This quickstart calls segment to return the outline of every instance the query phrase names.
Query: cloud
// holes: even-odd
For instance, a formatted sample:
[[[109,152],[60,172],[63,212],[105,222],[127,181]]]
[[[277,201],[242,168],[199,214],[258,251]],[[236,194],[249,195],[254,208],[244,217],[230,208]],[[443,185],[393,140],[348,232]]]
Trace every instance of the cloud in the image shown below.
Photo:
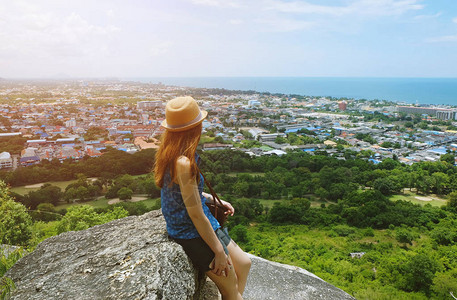
[[[298,1],[286,2],[274,0],[272,1],[268,1],[265,10],[271,10],[286,13],[314,14],[344,15],[350,11],[348,7],[327,6],[311,4],[306,2],[300,2]]]
[[[159,42],[152,47],[150,48],[150,52],[149,52],[151,56],[159,56],[164,54],[168,52],[169,50],[173,45],[174,44],[170,41],[167,41],[163,42]]]
[[[426,40],[426,42],[431,43],[449,42],[457,42],[457,35],[448,35],[446,36],[442,36],[430,38]]]
[[[297,20],[281,18],[277,17],[273,17],[269,18],[263,18],[255,19],[254,22],[260,25],[260,31],[277,32],[287,32],[303,30],[307,30],[312,28],[317,24],[314,22]]]
[[[452,22],[457,23],[457,17],[456,17],[454,18],[453,18]]]
[[[108,48],[107,43],[121,30],[117,27],[112,25],[95,25],[75,12],[64,15],[59,15],[49,12],[32,11],[21,14],[4,14],[0,11],[0,19],[3,19],[8,26],[0,26],[0,44],[6,44],[10,45],[9,52],[16,51],[16,55],[36,55],[37,52],[47,56],[57,57],[76,56],[92,53],[96,53]]]
[[[408,11],[420,10],[424,8],[424,5],[418,4],[418,0],[358,0],[343,6],[330,6],[313,4],[303,1],[295,1],[285,2],[278,0],[269,0],[265,9],[272,10],[284,13],[307,14],[318,14],[338,16],[353,15],[365,16],[374,15],[381,16],[400,15]]]
[[[217,7],[226,7],[239,8],[243,6],[238,2],[233,1],[215,0],[191,0],[192,3],[196,5],[208,6]]]
[[[113,10],[111,9],[109,9],[106,13],[107,16],[111,18],[114,18],[116,16]]]
[[[422,20],[433,19],[438,17],[442,15],[442,12],[438,12],[438,13],[430,15],[418,15],[413,18],[415,20]]]
[[[243,20],[237,19],[233,19],[229,20],[229,23],[233,25],[239,25],[244,23]]]

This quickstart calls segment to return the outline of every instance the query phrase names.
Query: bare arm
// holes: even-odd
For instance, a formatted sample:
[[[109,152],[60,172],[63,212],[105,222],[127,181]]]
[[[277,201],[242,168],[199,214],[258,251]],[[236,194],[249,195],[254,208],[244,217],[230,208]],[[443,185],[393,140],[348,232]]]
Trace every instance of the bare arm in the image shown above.
[[[206,199],[207,201],[205,202],[210,203],[214,202],[214,199],[212,195],[205,192],[202,192],[202,194]]]
[[[234,216],[233,215],[235,211],[231,204],[228,202],[221,199],[222,204],[227,208],[227,211],[224,213],[232,216]],[[212,195],[205,192],[202,192],[203,196],[205,197],[207,201],[205,202],[210,203],[214,203],[215,200],[213,196]]]
[[[195,177],[191,175],[190,166],[190,162],[187,157],[181,156],[178,160],[176,166],[177,178],[180,188],[182,197],[188,213],[199,234],[215,254],[215,258],[213,272],[218,275],[221,275],[224,270],[226,276],[228,273],[228,266],[229,262],[221,243],[217,237],[208,219],[205,215],[203,211],[197,184]]]

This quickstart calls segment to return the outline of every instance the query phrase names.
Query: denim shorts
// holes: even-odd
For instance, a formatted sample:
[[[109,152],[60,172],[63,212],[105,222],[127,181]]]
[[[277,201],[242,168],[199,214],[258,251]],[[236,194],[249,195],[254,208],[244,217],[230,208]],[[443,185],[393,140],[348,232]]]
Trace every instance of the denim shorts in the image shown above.
[[[194,265],[198,270],[206,272],[210,270],[210,264],[215,256],[214,252],[211,249],[201,237],[190,239],[176,239],[174,238],[172,239],[182,246],[185,252],[191,260]],[[231,240],[226,228],[218,228],[215,232],[223,247],[226,254],[229,254],[227,247]]]

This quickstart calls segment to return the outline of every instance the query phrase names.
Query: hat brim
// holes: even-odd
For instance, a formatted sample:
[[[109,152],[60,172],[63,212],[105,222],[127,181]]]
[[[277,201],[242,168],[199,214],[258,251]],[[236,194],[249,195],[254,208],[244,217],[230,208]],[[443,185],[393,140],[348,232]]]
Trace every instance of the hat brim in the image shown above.
[[[173,132],[178,132],[188,130],[202,123],[207,116],[208,112],[204,110],[201,110],[201,115],[200,119],[196,120],[190,124],[180,127],[169,127],[166,121],[167,120],[163,120],[161,124],[161,126],[165,128],[167,130]]]

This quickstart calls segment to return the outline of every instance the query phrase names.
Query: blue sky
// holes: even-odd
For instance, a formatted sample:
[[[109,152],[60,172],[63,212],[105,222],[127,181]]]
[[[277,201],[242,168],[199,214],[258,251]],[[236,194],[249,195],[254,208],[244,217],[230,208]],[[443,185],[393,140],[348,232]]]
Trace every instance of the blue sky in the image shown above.
[[[73,77],[103,77],[230,76],[330,76],[353,77],[457,77],[457,0],[330,0],[316,1],[257,0],[208,0],[126,1],[84,0],[76,1],[48,0],[34,1],[18,0],[14,1],[0,0],[0,78],[44,78],[63,74]]]

